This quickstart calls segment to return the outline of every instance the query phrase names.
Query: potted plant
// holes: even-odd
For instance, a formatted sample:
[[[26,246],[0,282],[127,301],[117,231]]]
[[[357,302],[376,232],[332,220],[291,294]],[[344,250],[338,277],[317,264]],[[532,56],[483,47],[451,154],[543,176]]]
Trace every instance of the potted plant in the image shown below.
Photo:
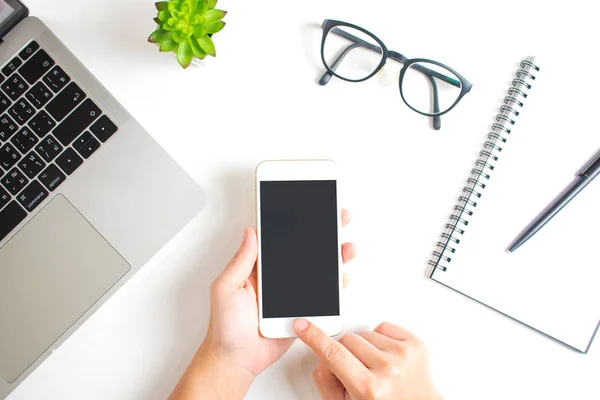
[[[157,44],[161,52],[172,52],[176,54],[179,63],[184,69],[189,66],[194,58],[202,60],[208,55],[216,57],[216,51],[212,36],[223,29],[226,24],[222,20],[228,12],[215,8],[218,0],[169,0],[155,3],[158,13],[155,19],[158,27],[148,38],[149,42]]]

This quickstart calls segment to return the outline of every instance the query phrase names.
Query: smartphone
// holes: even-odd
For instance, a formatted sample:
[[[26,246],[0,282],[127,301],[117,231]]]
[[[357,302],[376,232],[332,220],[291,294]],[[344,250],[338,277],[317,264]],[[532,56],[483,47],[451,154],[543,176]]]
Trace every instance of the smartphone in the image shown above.
[[[339,334],[343,328],[341,313],[342,267],[341,245],[340,241],[341,211],[338,201],[338,168],[335,162],[326,160],[302,161],[265,161],[258,165],[256,173],[257,227],[259,244],[257,271],[259,314],[259,330],[264,337],[273,338],[297,337],[292,326],[297,318],[304,317],[331,336]]]

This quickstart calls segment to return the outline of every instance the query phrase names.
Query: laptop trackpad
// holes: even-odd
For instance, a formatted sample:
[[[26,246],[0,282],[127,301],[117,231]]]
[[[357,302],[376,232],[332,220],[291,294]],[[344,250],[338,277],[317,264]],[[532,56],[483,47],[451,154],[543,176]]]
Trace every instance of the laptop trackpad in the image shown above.
[[[9,382],[13,382],[122,277],[130,270],[129,265],[62,195],[58,195],[7,243],[0,251],[0,375]]]

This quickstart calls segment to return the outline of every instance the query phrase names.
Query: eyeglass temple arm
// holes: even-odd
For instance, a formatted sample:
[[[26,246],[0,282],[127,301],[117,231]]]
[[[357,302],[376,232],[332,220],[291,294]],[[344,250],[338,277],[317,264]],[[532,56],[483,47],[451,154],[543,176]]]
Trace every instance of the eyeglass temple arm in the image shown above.
[[[336,71],[339,65],[348,54],[348,53],[354,49],[363,46],[359,43],[355,43],[343,50],[343,51],[334,62],[330,67],[334,71]],[[326,71],[319,81],[319,84],[323,86],[327,84],[333,75],[328,71]]]
[[[436,82],[432,76],[428,76],[429,79],[433,90],[433,113],[436,114],[440,112],[439,101],[438,91]],[[441,119],[440,115],[435,115],[431,118],[433,118],[433,126],[435,130],[440,130],[441,128]]]
[[[339,65],[351,50],[360,46],[367,48],[379,54],[382,54],[382,49],[378,46],[376,46],[353,35],[338,28],[334,28],[330,31],[353,42],[358,46],[353,45],[342,52],[330,68],[335,71]],[[416,70],[429,76],[434,77],[456,87],[461,87],[460,81],[457,80],[418,64],[411,66]],[[328,70],[320,80],[319,83],[323,85],[327,84],[333,75]],[[398,61],[404,63],[406,59],[398,53],[391,52],[401,57],[393,57]]]

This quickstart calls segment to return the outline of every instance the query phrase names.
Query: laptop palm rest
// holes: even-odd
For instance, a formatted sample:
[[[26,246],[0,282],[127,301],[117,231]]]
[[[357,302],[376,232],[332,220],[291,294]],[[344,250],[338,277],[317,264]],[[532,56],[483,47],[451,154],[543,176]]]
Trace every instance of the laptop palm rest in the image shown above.
[[[9,382],[13,382],[115,284],[129,271],[130,266],[62,195],[58,195],[10,240],[0,251],[0,375]]]

